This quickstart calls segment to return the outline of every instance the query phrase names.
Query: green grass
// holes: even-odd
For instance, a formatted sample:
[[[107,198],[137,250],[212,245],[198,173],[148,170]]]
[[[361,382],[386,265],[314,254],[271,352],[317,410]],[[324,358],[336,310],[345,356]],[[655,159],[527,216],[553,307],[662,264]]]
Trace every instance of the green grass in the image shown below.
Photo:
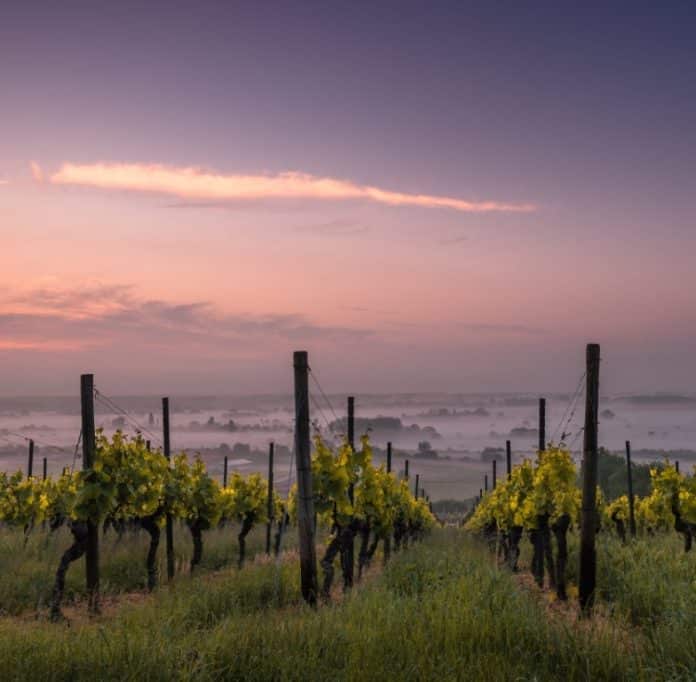
[[[0,656],[3,679],[62,680],[84,679],[115,680],[481,680],[696,680],[696,588],[683,582],[694,562],[674,552],[669,538],[655,538],[638,547],[623,548],[611,538],[600,538],[601,615],[591,624],[576,621],[571,612],[551,609],[545,598],[520,587],[518,579],[497,567],[485,547],[460,531],[451,529],[436,532],[422,543],[394,557],[384,572],[375,574],[340,603],[312,611],[300,601],[297,557],[291,552],[281,564],[256,562],[240,572],[234,569],[192,578],[182,575],[174,585],[92,621],[81,615],[69,627],[23,617],[0,619]],[[209,541],[212,566],[227,556],[225,529]],[[32,566],[42,556],[30,542],[23,560]],[[132,577],[109,583],[125,590]],[[14,577],[3,572],[3,584]],[[667,562],[664,573],[656,560]],[[261,532],[254,541],[261,549]]]
[[[55,573],[62,554],[72,541],[70,532],[65,527],[51,534],[37,527],[25,543],[22,533],[4,527],[0,532],[0,615],[15,615],[30,610],[40,610],[46,606],[50,599]],[[134,533],[126,532],[120,541],[112,530],[100,539],[100,585],[102,594],[113,595],[146,589],[147,577],[145,565],[149,536],[144,532]],[[204,552],[199,572],[204,573],[236,565],[238,559],[237,524],[230,525],[204,533]],[[178,578],[187,574],[192,551],[192,544],[189,531],[184,525],[175,527],[175,557]],[[70,565],[66,581],[65,603],[69,604],[85,597],[84,559]],[[255,528],[247,538],[247,562],[253,561],[255,555],[265,552],[265,526]],[[166,576],[164,531],[160,540],[158,556],[160,576]],[[296,547],[296,533],[289,529],[283,540],[283,548]]]
[[[695,652],[694,667],[696,671],[696,601],[696,551],[684,553],[682,537],[673,532],[649,536],[641,536],[623,545],[613,532],[603,531],[597,537],[597,581],[598,601],[604,610],[636,626],[663,626],[674,629],[683,637],[691,635],[692,641],[683,641]],[[570,584],[577,584],[579,561],[579,536],[571,531],[568,536],[569,556],[567,575]],[[531,564],[531,544],[523,539],[520,567],[526,571]]]

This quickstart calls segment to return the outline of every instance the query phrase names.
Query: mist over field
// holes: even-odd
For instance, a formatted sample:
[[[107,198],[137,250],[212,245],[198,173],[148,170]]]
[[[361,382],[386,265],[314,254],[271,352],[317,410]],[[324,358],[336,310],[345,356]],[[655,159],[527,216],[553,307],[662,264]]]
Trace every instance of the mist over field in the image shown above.
[[[357,396],[356,433],[367,433],[376,451],[376,462],[384,462],[386,443],[393,442],[396,466],[403,468],[403,460],[409,458],[411,471],[420,473],[421,482],[432,499],[452,498],[465,499],[476,495],[493,458],[504,467],[506,439],[511,441],[515,462],[535,455],[538,442],[538,396],[527,394],[394,394]],[[220,478],[225,455],[232,470],[243,472],[266,472],[268,443],[275,442],[277,469],[276,482],[280,490],[287,490],[293,436],[294,407],[291,396],[171,397],[172,448],[201,453],[212,472]],[[600,405],[600,445],[622,454],[626,440],[631,440],[634,459],[646,461],[681,460],[687,470],[696,460],[696,395],[662,393],[604,396]],[[28,437],[36,440],[38,457],[47,457],[49,472],[59,472],[63,466],[72,466],[80,424],[78,397],[0,398],[0,469],[11,471],[25,466]],[[161,399],[152,396],[108,397],[127,416],[96,399],[96,425],[109,435],[117,429],[133,435],[139,430],[156,448],[162,444]],[[547,398],[547,440],[565,441],[578,461],[581,457],[584,404],[578,395],[551,394]],[[322,395],[316,391],[309,414],[315,427],[331,442],[338,442],[345,434],[345,395]]]

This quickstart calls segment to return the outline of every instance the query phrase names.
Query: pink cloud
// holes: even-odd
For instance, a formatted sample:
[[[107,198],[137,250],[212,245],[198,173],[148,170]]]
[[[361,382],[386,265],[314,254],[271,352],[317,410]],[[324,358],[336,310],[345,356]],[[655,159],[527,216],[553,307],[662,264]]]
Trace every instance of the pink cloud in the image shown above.
[[[299,172],[287,172],[275,175],[222,175],[191,167],[174,167],[156,164],[122,164],[112,163],[80,164],[64,163],[58,171],[51,176],[50,181],[55,184],[91,186],[103,189],[137,191],[169,194],[189,199],[226,200],[289,199],[330,200],[362,200],[394,206],[410,206],[426,208],[447,208],[462,212],[530,212],[537,208],[532,204],[520,204],[492,201],[470,201],[452,197],[398,192],[327,177],[319,177]]]

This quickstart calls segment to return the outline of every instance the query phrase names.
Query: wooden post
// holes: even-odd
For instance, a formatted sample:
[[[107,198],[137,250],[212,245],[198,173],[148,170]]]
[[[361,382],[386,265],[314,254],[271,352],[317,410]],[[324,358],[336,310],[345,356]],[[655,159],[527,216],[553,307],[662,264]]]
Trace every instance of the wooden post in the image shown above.
[[[146,449],[148,452],[151,451],[151,442],[149,439],[145,441]]]
[[[173,533],[173,520],[169,512],[166,517],[166,525],[165,529],[166,541],[166,553],[167,573],[169,582],[174,578],[175,570],[175,563]],[[163,438],[164,454],[168,461],[171,461],[170,431],[170,420],[169,397],[162,397],[163,431]]]
[[[480,489],[479,492],[479,499],[480,501],[483,497],[483,489]]]
[[[46,480],[47,476],[47,459],[45,456],[43,459],[43,480]]]
[[[507,477],[508,481],[511,477],[512,465],[511,440],[506,440],[506,465]]]
[[[597,523],[596,492],[598,473],[598,416],[600,349],[599,344],[588,344],[586,351],[586,396],[584,438],[581,525],[581,536],[579,578],[579,603],[584,614],[589,615],[593,606],[596,583],[596,558],[595,539]]]
[[[301,577],[301,589],[303,597],[311,606],[316,606],[318,589],[316,557],[316,551],[314,539],[314,511],[310,448],[310,424],[308,378],[308,357],[306,351],[295,351],[294,356],[295,438],[296,466],[298,490],[297,505]]]
[[[95,463],[96,445],[95,436],[94,399],[94,382],[92,374],[82,374],[81,379],[81,412],[83,459],[83,470],[92,469]],[[99,549],[98,522],[88,518],[87,523],[86,566],[86,584],[88,596],[88,606],[91,613],[99,613]]]
[[[29,441],[29,447],[27,469],[27,478],[32,477],[33,473],[34,446],[34,442],[32,438]]]
[[[679,460],[676,460],[675,463],[675,469],[678,475],[680,472],[680,465]]]
[[[484,491],[487,492],[488,492],[488,474],[484,474]]]
[[[268,464],[268,482],[267,505],[267,514],[268,520],[266,530],[266,553],[270,556],[271,548],[271,542],[272,526],[274,514],[273,496],[274,476],[274,444],[272,441],[269,445]]]
[[[629,509],[629,527],[631,536],[635,538],[636,534],[636,528],[634,508],[634,500],[632,476],[631,449],[630,441],[626,441],[627,480]]]
[[[389,533],[384,540],[384,562],[389,561],[391,552],[391,534]],[[387,460],[386,465],[387,469],[387,473],[390,474],[392,470],[392,443],[388,441],[387,446]]]
[[[347,399],[347,438],[350,445],[353,450],[355,446],[354,439],[354,411],[355,401],[354,396],[349,396]]]
[[[407,459],[405,460],[404,469],[404,477],[407,482],[409,479],[409,460]]]
[[[546,402],[545,398],[539,398],[539,439],[538,448],[539,452],[543,452],[546,447]]]
[[[344,586],[349,589],[353,587],[354,577],[354,538],[353,534],[349,534],[346,538],[344,561],[343,565],[345,573],[344,578]],[[347,401],[347,431],[348,441],[352,452],[355,452],[355,426],[354,422],[355,416],[355,400],[353,396],[348,396]],[[354,503],[354,484],[351,482],[348,490],[349,500],[352,506]]]
[[[414,488],[414,495],[416,500],[418,500],[419,496],[419,474],[416,474]]]
[[[497,483],[497,460],[493,458],[492,465],[492,489],[495,490]]]
[[[227,488],[228,476],[228,456],[226,455],[224,456],[223,465],[223,488]]]

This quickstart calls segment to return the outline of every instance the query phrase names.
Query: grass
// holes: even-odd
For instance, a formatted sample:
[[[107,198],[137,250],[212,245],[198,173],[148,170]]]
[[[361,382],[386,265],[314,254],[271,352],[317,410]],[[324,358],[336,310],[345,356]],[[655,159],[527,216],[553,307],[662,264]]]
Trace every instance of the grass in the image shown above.
[[[54,625],[27,617],[0,619],[0,656],[3,679],[62,680],[218,680],[683,680],[696,679],[696,591],[681,580],[694,568],[693,557],[670,555],[671,545],[666,537],[647,541],[642,549],[622,547],[609,538],[600,539],[600,607],[593,622],[575,620],[571,610],[556,609],[542,592],[521,587],[517,577],[498,567],[485,547],[457,529],[438,530],[422,543],[395,556],[384,571],[374,570],[350,596],[314,611],[303,605],[299,593],[298,561],[293,550],[278,564],[258,559],[241,572],[230,568],[192,578],[183,575],[171,586],[92,620],[83,615],[70,625]],[[657,558],[668,562],[664,577]],[[666,594],[671,581],[678,595]],[[628,571],[632,580],[618,580]],[[653,586],[658,596],[649,598]]]
[[[662,624],[696,635],[696,552],[684,553],[682,537],[672,531],[652,537],[642,536],[623,544],[614,533],[607,531],[597,535],[597,580],[598,602],[604,610],[632,625],[643,626]],[[567,574],[570,584],[577,584],[579,561],[579,536],[571,531],[568,536],[569,554]],[[522,541],[521,569],[528,570],[531,564],[531,543]],[[696,640],[691,649],[696,653]],[[696,655],[693,663],[696,670]]]
[[[52,534],[36,528],[26,543],[22,533],[12,529],[2,528],[0,532],[0,615],[17,615],[28,610],[42,610],[50,600],[55,573],[62,554],[73,541],[70,532],[64,527]],[[120,541],[112,530],[100,539],[100,586],[102,594],[112,596],[146,589],[147,579],[145,564],[149,538],[145,532],[134,533],[126,532]],[[238,558],[237,534],[239,530],[237,523],[204,533],[204,552],[199,572],[204,573],[236,565]],[[183,525],[175,527],[175,559],[177,576],[187,575],[192,552],[192,543],[188,529]],[[85,583],[84,560],[79,560],[71,565],[66,580],[65,603],[69,604],[85,597]],[[247,561],[253,561],[254,556],[265,551],[265,526],[254,529],[247,538]],[[165,540],[163,531],[160,541],[158,556],[160,576],[166,576]],[[296,547],[296,534],[290,530],[283,538],[283,548]]]

